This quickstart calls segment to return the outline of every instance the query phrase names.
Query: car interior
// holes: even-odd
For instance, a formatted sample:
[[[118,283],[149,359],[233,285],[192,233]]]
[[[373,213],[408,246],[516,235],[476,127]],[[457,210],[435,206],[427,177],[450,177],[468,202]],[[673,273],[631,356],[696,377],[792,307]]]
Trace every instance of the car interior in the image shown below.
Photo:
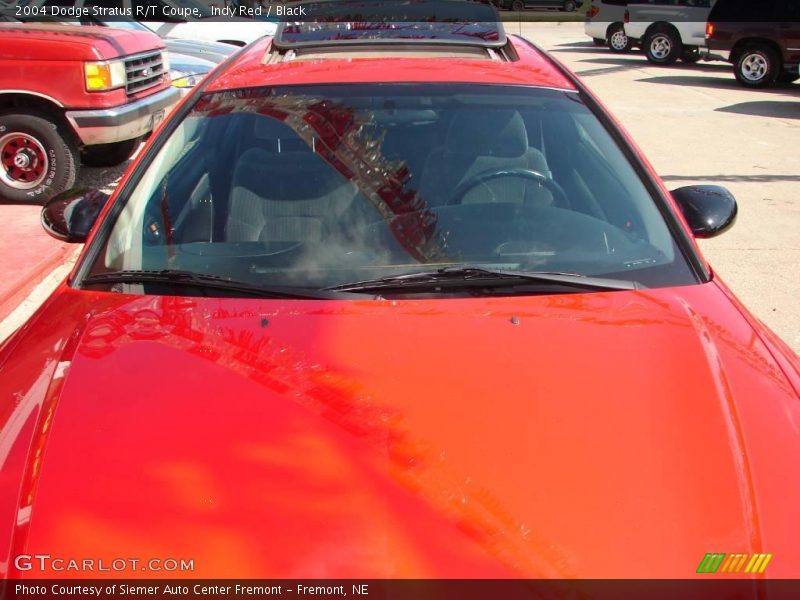
[[[630,181],[620,179],[619,169],[572,114],[586,110],[576,100],[545,96],[533,102],[498,101],[490,105],[484,96],[392,95],[321,98],[273,94],[260,101],[227,100],[239,108],[207,114],[200,108],[186,122],[197,121],[185,140],[161,151],[173,154],[156,161],[163,174],[155,173],[140,223],[141,240],[119,244],[106,258],[107,268],[131,268],[124,249],[141,246],[141,268],[155,268],[177,256],[193,269],[214,269],[214,261],[226,261],[226,270],[236,256],[245,272],[359,270],[406,270],[415,263],[475,263],[554,270],[580,270],[590,263],[597,273],[652,266],[670,260],[674,247],[660,216],[643,211]]]

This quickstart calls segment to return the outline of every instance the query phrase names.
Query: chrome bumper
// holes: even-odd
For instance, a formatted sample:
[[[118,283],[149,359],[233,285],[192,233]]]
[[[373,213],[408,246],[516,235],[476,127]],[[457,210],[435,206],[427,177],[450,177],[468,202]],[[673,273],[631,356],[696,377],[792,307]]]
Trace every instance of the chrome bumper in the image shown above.
[[[158,125],[180,98],[178,90],[170,86],[169,88],[128,104],[108,109],[94,110],[66,111],[66,116],[82,143],[86,145],[105,144],[128,140],[145,135]]]

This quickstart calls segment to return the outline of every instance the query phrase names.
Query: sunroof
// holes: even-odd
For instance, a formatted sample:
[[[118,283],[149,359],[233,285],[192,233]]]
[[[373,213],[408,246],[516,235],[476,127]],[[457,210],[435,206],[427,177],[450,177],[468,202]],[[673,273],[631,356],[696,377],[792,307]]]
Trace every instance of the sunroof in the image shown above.
[[[431,43],[453,44],[492,47],[503,47],[506,43],[506,34],[494,8],[488,4],[460,0],[412,1],[384,0],[323,0],[303,3],[310,21],[280,23],[274,39],[275,46],[283,49],[340,44]]]

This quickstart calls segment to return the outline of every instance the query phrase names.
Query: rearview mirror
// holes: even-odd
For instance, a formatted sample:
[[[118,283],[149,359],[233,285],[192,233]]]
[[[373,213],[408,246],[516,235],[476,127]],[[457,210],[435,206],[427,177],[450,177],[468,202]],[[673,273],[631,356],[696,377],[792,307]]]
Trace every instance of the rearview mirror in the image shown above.
[[[46,203],[41,214],[41,222],[46,232],[58,240],[70,243],[84,243],[87,237],[109,197],[106,193],[91,189],[72,189],[56,196]]]
[[[671,194],[681,210],[692,232],[696,238],[711,238],[724,232],[734,224],[736,219],[738,210],[735,198],[726,188],[714,185],[699,185],[682,187],[672,191]]]

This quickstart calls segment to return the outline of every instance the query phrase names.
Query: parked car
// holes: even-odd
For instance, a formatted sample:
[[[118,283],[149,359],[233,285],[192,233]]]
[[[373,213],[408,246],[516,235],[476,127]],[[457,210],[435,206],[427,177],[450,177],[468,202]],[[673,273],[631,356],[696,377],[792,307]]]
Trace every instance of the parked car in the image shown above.
[[[572,12],[583,5],[584,0],[495,0],[495,4],[498,8],[516,11],[521,11],[527,9],[553,8],[561,10],[565,12]]]
[[[650,2],[629,3],[624,15],[626,35],[634,42],[641,45],[648,60],[657,65],[671,65],[679,59],[688,63],[695,63],[703,57],[701,50],[705,50],[705,25],[714,0],[675,0],[668,2],[654,0]]]
[[[0,198],[13,201],[41,202],[71,187],[75,181],[81,161],[86,166],[108,166],[121,163],[133,153],[143,136],[152,130],[177,101],[179,93],[170,86],[169,67],[161,40],[155,34],[95,27],[78,29],[73,26],[53,24],[0,23]]]
[[[235,45],[223,43],[193,40],[188,40],[173,38],[162,38],[168,51],[170,52],[171,57],[177,54],[187,56],[217,64],[228,58],[228,57],[239,49]]]
[[[693,238],[718,235],[734,224],[737,204],[729,192],[716,186],[689,186],[669,192],[633,142],[579,79],[543,50],[487,21],[473,24],[419,23],[411,29],[337,23],[283,25],[275,39],[255,42],[202,82],[149,141],[110,198],[97,191],[75,190],[50,201],[41,214],[47,230],[61,240],[86,243],[73,272],[34,316],[0,347],[0,424],[4,453],[0,576],[37,579],[49,571],[11,558],[12,549],[55,557],[90,556],[109,565],[116,557],[192,557],[194,578],[322,578],[691,577],[708,549],[751,549],[754,529],[776,558],[766,574],[786,578],[797,574],[800,486],[792,477],[800,455],[800,359],[741,305],[702,256]],[[121,578],[159,576],[125,564],[113,574]],[[648,548],[632,560],[629,548]]]
[[[217,63],[194,56],[175,53],[170,53],[170,74],[171,84],[180,90],[182,96],[188,94],[190,90],[200,83],[208,73],[216,67]]]
[[[175,37],[162,37],[165,45],[171,55],[180,54],[215,63],[221,62],[238,50],[238,46],[233,44],[203,40],[174,38]],[[153,32],[148,27],[134,20],[122,19],[113,20],[101,19],[93,15],[88,15],[80,20],[81,25],[95,25],[134,30]]]
[[[592,3],[586,14],[585,27],[585,33],[592,38],[595,44],[600,46],[605,45],[613,52],[622,53],[630,51],[634,45],[633,41],[628,38],[624,29],[624,16],[629,0],[592,0]]]
[[[710,14],[706,28],[706,41],[710,49],[721,54],[732,64],[735,77],[743,86],[755,88],[768,87],[776,82],[789,83],[799,79],[798,68],[800,64],[800,2],[793,0],[761,0],[757,3],[740,0],[718,0]]]
[[[161,12],[155,17],[139,18],[138,20],[163,38],[171,38],[219,42],[240,46],[244,46],[263,36],[274,35],[277,23],[236,17],[212,20],[212,14],[209,5],[200,0],[160,0],[156,2],[145,0],[32,0],[28,3],[32,6],[64,5],[83,7],[101,6],[108,9],[125,9],[134,15],[137,7],[148,6],[162,6],[176,11],[194,9],[201,17],[188,19],[182,18],[179,13],[170,15]]]

